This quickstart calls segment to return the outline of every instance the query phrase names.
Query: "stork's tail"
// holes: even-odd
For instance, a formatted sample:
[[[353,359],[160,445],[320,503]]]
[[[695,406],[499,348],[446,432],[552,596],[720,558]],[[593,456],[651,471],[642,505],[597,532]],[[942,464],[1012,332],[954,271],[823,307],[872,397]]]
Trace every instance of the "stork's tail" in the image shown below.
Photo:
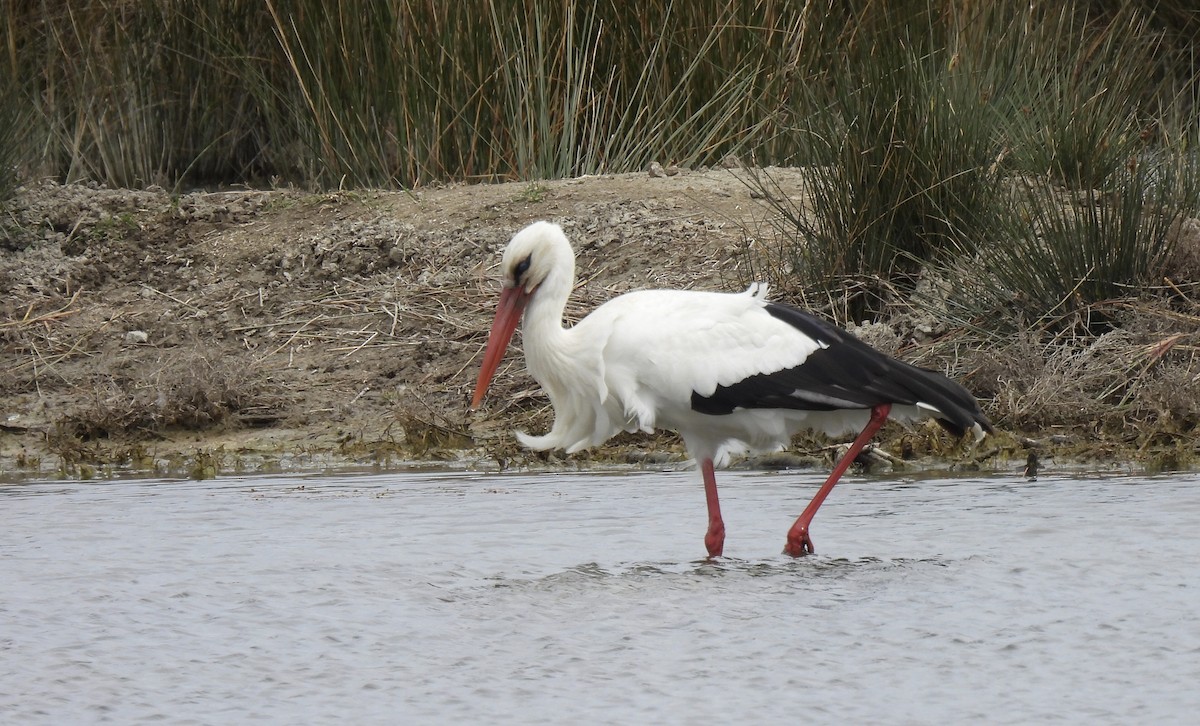
[[[897,377],[897,383],[911,392],[914,404],[919,408],[926,411],[944,428],[958,436],[962,436],[969,432],[973,433],[976,441],[980,440],[988,433],[993,433],[994,429],[973,395],[962,385],[937,372],[918,367],[890,358],[890,363],[902,374]]]

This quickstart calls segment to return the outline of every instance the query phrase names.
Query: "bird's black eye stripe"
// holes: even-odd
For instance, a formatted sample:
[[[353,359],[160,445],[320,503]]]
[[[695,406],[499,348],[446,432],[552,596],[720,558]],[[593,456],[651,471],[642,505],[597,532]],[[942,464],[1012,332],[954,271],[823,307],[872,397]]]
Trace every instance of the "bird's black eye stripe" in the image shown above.
[[[531,255],[528,255],[515,266],[514,271],[514,280],[519,282],[524,274],[527,272],[531,264]]]

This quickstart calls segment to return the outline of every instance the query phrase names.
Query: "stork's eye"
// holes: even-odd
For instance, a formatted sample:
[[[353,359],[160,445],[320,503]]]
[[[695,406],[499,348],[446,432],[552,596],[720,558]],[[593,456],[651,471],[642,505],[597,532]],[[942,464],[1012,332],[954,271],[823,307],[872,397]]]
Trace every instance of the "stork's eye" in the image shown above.
[[[531,255],[527,256],[518,263],[514,269],[514,280],[519,282],[524,274],[527,272],[531,264]]]

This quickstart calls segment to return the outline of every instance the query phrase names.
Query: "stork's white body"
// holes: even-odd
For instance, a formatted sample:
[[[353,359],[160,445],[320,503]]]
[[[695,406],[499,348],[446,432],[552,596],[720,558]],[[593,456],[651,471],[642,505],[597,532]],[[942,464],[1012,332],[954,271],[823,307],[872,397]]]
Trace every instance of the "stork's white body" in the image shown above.
[[[538,451],[559,448],[572,452],[600,444],[621,431],[677,430],[693,456],[700,460],[711,457],[718,468],[728,463],[730,453],[784,449],[798,430],[815,429],[834,435],[860,431],[868,421],[869,407],[820,411],[788,409],[740,409],[726,415],[714,416],[696,412],[691,407],[692,394],[711,395],[719,385],[728,386],[756,374],[769,374],[800,365],[823,344],[766,312],[763,297],[751,290],[740,294],[671,290],[654,290],[629,293],[606,302],[572,328],[562,328],[562,309],[541,311],[531,301],[523,325],[523,346],[529,372],[549,395],[556,416],[551,431],[543,436],[517,435],[523,444]],[[921,415],[917,406],[893,407],[891,418],[915,419]]]

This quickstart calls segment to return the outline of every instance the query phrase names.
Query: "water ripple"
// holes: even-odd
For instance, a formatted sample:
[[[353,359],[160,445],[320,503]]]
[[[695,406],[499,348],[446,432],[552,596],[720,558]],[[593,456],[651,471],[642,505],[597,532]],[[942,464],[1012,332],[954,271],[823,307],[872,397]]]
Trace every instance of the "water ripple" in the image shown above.
[[[842,484],[813,524],[819,554],[797,560],[778,555],[784,533],[820,477],[728,472],[722,480],[729,557],[701,560],[704,496],[690,472],[630,475],[480,475],[418,472],[404,475],[1,485],[6,527],[0,532],[0,721],[13,723],[116,722],[445,722],[471,719],[497,723],[759,721],[794,719],[888,723],[1082,721],[1187,722],[1200,706],[1200,628],[1194,627],[1200,605],[1198,477],[862,480]]]

